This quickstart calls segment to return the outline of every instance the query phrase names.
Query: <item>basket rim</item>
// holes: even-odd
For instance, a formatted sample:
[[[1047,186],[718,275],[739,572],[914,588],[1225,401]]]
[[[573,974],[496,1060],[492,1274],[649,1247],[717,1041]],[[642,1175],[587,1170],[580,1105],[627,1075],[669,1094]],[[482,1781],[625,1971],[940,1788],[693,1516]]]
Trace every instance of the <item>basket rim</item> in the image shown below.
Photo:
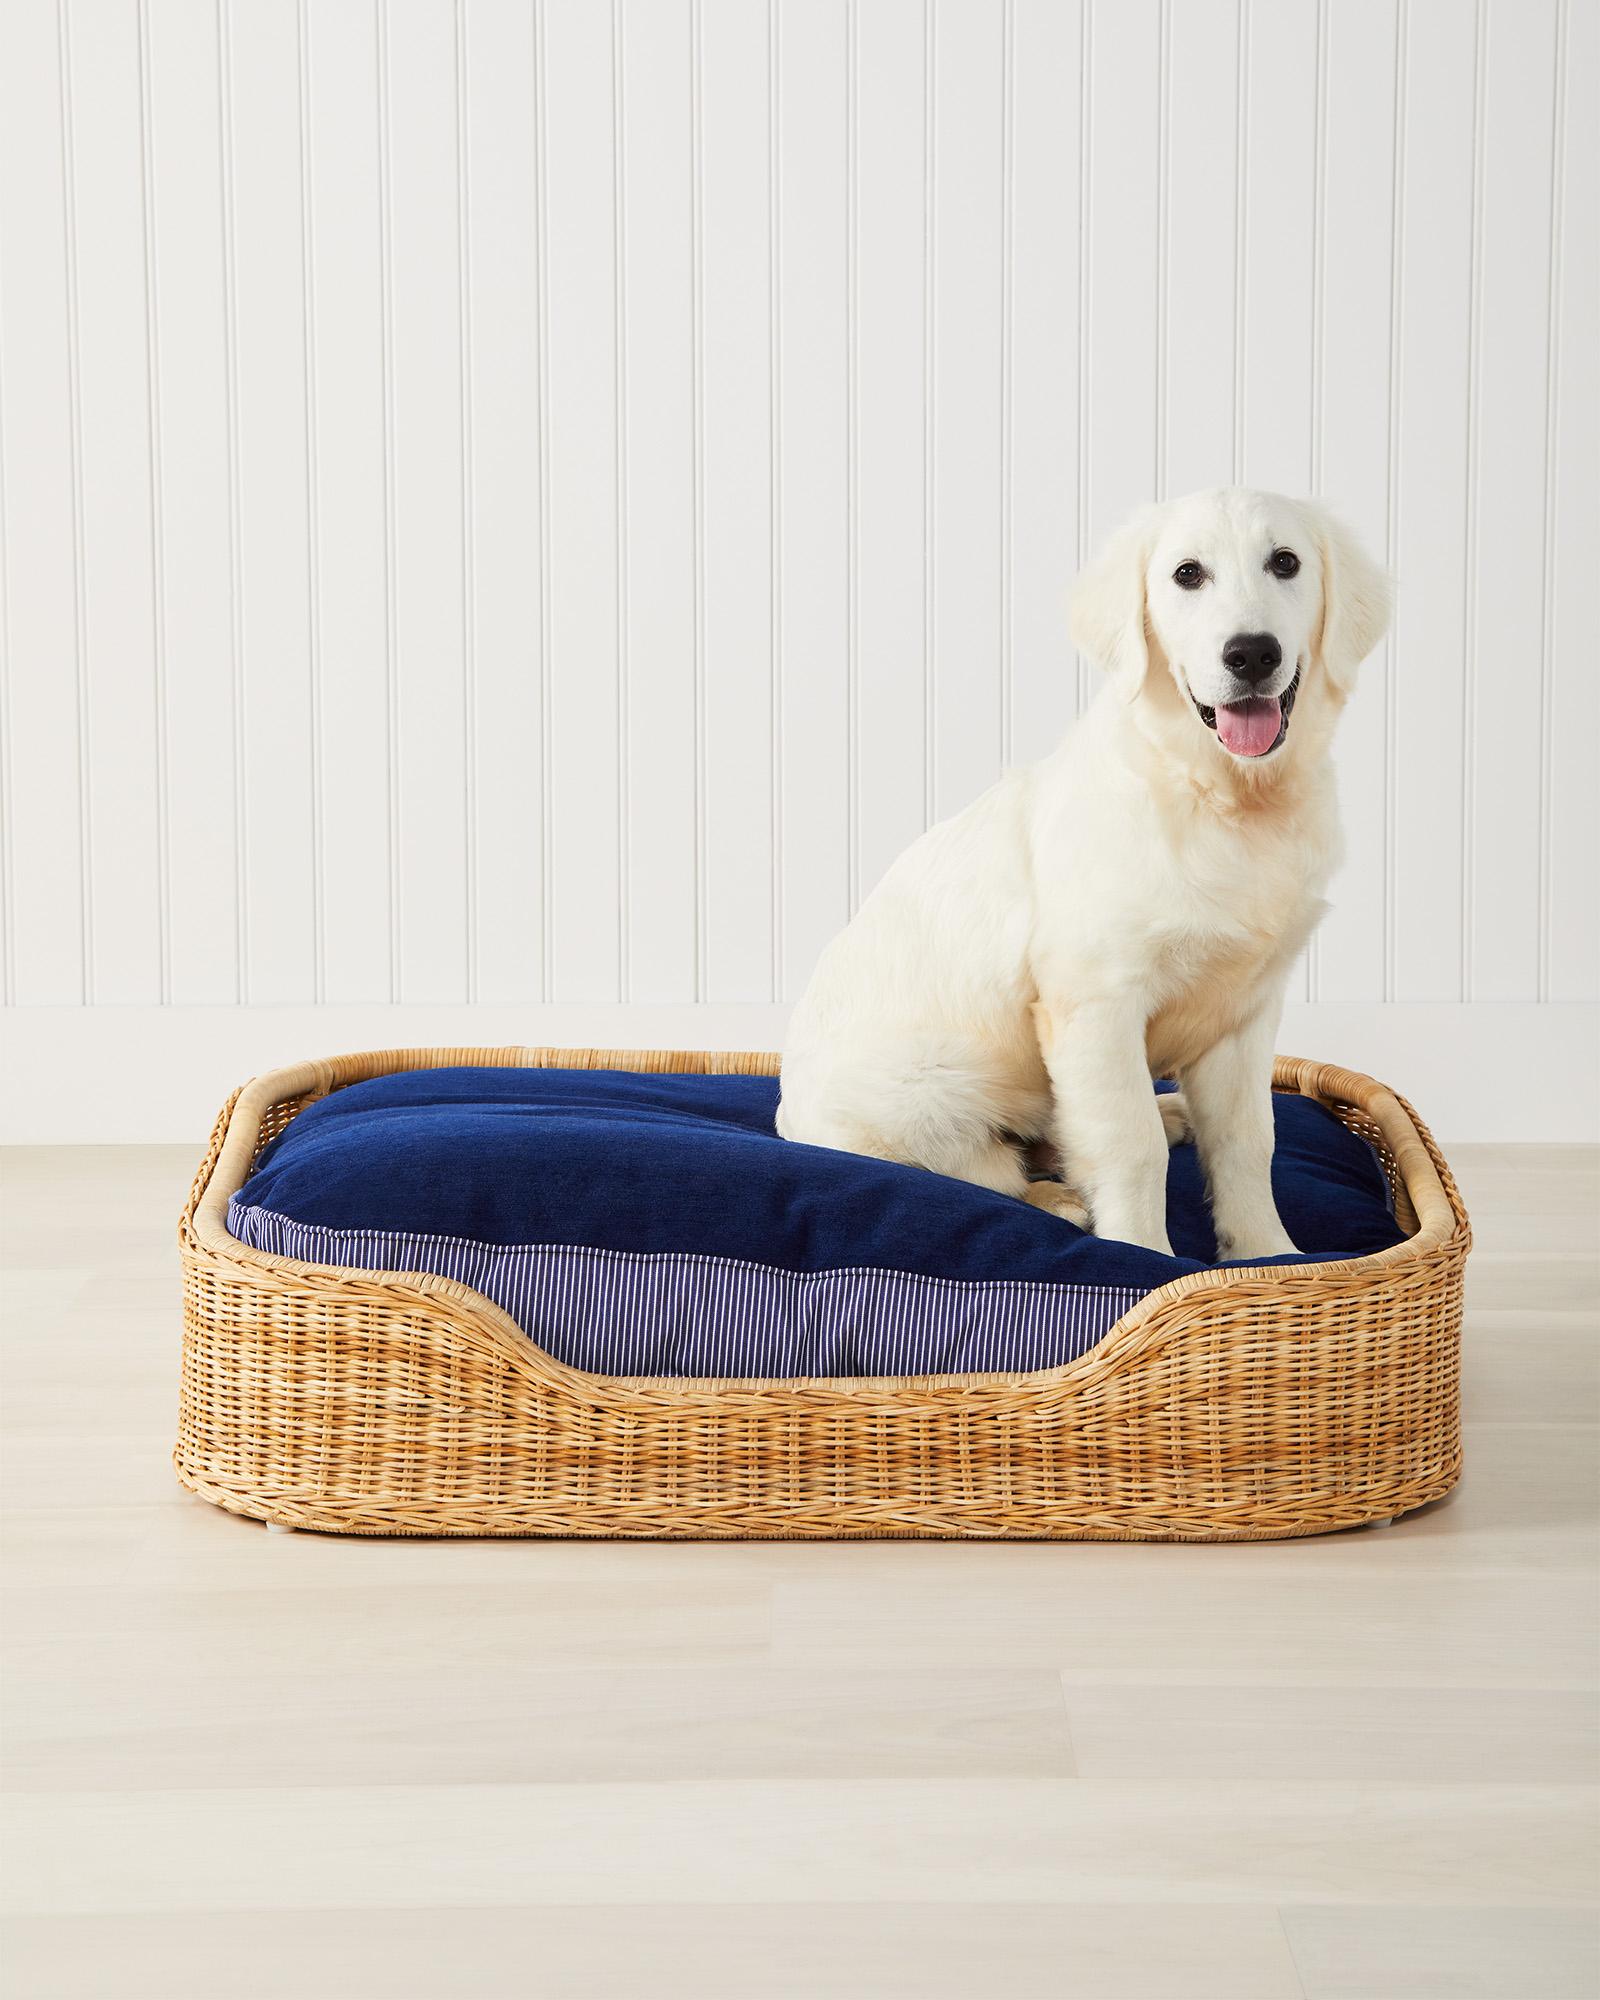
[[[436,1274],[326,1265],[254,1249],[227,1232],[227,1206],[254,1164],[263,1117],[275,1106],[294,1099],[314,1100],[355,1082],[405,1070],[444,1067],[541,1067],[777,1076],[782,1059],[775,1053],[502,1045],[389,1049],[307,1060],[262,1073],[233,1094],[224,1107],[179,1222],[183,1250],[248,1273],[271,1272],[318,1282],[384,1284],[401,1304],[441,1300],[471,1312],[495,1341],[508,1343],[524,1371],[571,1392],[600,1385],[662,1397],[735,1393],[767,1377],[628,1377],[584,1370],[559,1361],[493,1301],[467,1285]],[[1028,1385],[1041,1389],[1120,1365],[1184,1303],[1261,1303],[1337,1284],[1342,1289],[1431,1270],[1463,1258],[1470,1244],[1470,1224],[1458,1191],[1429,1131],[1402,1097],[1359,1071],[1280,1055],[1274,1063],[1273,1089],[1357,1109],[1379,1129],[1411,1204],[1418,1226],[1401,1244],[1363,1256],[1290,1266],[1238,1265],[1183,1274],[1142,1297],[1082,1357],[1042,1370],[928,1375],[783,1378],[788,1389],[834,1397],[881,1394],[891,1385],[945,1388]]]

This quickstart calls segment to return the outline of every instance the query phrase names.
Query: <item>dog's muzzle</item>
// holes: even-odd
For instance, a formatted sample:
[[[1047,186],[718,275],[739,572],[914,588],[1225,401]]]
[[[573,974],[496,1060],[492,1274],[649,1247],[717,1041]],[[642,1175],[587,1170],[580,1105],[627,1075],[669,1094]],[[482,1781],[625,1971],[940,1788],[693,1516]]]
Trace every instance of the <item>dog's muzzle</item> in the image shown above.
[[[1232,754],[1249,759],[1270,755],[1284,742],[1303,671],[1298,665],[1292,680],[1279,696],[1254,696],[1229,704],[1207,705],[1190,696],[1203,722]]]

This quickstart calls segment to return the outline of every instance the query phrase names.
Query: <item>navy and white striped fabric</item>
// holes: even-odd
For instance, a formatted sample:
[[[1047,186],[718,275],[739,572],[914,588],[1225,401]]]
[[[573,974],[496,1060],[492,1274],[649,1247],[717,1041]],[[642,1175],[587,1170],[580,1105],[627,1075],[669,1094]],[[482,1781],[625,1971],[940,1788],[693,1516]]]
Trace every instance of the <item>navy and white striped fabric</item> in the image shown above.
[[[694,1254],[616,1252],[575,1245],[489,1244],[457,1238],[307,1225],[242,1203],[236,1195],[229,1207],[229,1232],[252,1247],[309,1262],[354,1268],[431,1273],[459,1281],[490,1298],[564,1364],[611,1375],[788,1377],[987,1372],[1060,1366],[1086,1352],[1143,1295],[1138,1288],[941,1279],[858,1267],[806,1273]]]
[[[1093,1237],[1027,1204],[914,1168],[779,1140],[773,1128],[778,1089],[773,1079],[544,1070],[456,1069],[407,1072],[358,1084],[307,1107],[267,1149],[229,1208],[229,1229],[249,1246],[324,1266],[436,1273],[483,1292],[559,1361],[603,1374],[750,1377],[959,1374],[1048,1368],[1076,1360],[1148,1291],[1216,1257],[1194,1149],[1177,1148],[1169,1171],[1169,1225],[1177,1257]],[[1317,1256],[1361,1254],[1398,1240],[1383,1176],[1370,1150],[1313,1103],[1280,1099],[1274,1178],[1282,1216],[1295,1241]]]

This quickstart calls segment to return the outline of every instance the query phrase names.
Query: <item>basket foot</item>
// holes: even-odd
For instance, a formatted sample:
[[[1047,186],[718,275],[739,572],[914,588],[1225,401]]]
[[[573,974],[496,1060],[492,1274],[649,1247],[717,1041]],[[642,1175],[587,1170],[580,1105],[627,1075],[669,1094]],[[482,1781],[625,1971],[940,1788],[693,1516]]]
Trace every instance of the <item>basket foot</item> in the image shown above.
[[[278,1522],[269,1522],[264,1524],[268,1533],[284,1535],[291,1534],[295,1531],[292,1525]]]
[[[1395,1517],[1389,1516],[1374,1518],[1364,1525],[1370,1530],[1384,1529],[1391,1526]]]

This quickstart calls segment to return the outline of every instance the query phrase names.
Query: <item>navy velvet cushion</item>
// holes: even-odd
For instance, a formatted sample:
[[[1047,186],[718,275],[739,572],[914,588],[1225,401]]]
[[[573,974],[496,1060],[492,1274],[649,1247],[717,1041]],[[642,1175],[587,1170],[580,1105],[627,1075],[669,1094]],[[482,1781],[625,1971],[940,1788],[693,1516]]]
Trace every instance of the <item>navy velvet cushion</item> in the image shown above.
[[[914,1168],[780,1140],[773,1129],[779,1085],[766,1078],[561,1070],[454,1068],[406,1072],[353,1085],[307,1107],[269,1147],[230,1209],[230,1226],[246,1241],[317,1261],[435,1270],[488,1290],[543,1343],[612,1372],[923,1372],[931,1367],[1046,1366],[1080,1352],[1141,1294],[1215,1260],[1216,1247],[1194,1146],[1170,1154],[1167,1209],[1175,1257],[1092,1236],[1020,1201]],[[1313,1101],[1277,1096],[1273,1184],[1286,1229],[1306,1258],[1355,1257],[1401,1240],[1374,1152]],[[708,1268],[749,1283],[721,1345],[706,1346]],[[758,1366],[739,1353],[740,1325],[775,1314],[780,1297],[797,1330]],[[672,1306],[639,1303],[639,1273],[670,1267],[688,1287]],[[941,1300],[966,1303],[931,1351],[918,1341],[917,1321]],[[866,1292],[792,1274],[889,1273]],[[623,1322],[653,1315],[673,1330],[631,1342]],[[1061,1287],[1100,1306],[1064,1326]],[[603,1276],[611,1292],[576,1305],[568,1294]],[[1040,1333],[1041,1301],[1057,1316]]]
[[[311,1105],[267,1149],[240,1198],[307,1223],[461,1236],[496,1243],[577,1243],[626,1251],[693,1251],[813,1270],[846,1263],[943,1277],[1158,1283],[1216,1260],[1216,1245],[1194,1146],[1179,1146],[1169,1155],[1168,1209],[1175,1259],[1089,1235],[1013,1199],[918,1169],[776,1139],[776,1079],[599,1071],[453,1068],[403,1072],[353,1085]],[[1399,1242],[1384,1175],[1371,1149],[1311,1099],[1275,1096],[1274,1190],[1286,1229],[1305,1255],[1338,1257],[1370,1253]]]

